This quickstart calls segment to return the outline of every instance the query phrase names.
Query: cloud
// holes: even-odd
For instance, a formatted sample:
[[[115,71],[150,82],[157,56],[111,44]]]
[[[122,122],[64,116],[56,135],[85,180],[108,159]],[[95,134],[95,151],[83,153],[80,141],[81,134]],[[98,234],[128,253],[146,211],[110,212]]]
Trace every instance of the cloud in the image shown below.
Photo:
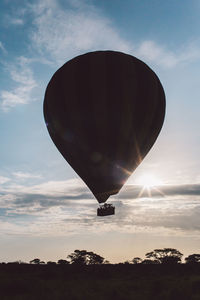
[[[19,10],[17,17],[10,18],[10,22],[14,22],[19,25],[22,25],[24,19],[31,18],[32,27],[28,29],[30,43],[27,51],[31,57],[20,57],[16,59],[16,63],[11,66],[9,65],[7,69],[12,81],[16,84],[15,88],[2,90],[0,94],[1,102],[0,106],[2,110],[6,111],[15,106],[30,103],[32,100],[32,95],[36,87],[39,86],[34,77],[34,73],[31,64],[36,63],[48,64],[55,69],[55,66],[60,66],[68,60],[75,56],[86,52],[98,50],[113,50],[125,52],[138,57],[146,62],[166,69],[175,67],[180,64],[185,64],[196,60],[200,58],[200,54],[199,47],[194,44],[184,46],[175,51],[171,51],[166,47],[157,43],[152,40],[143,40],[139,45],[122,37],[122,33],[109,18],[104,15],[103,12],[90,3],[89,5],[86,1],[66,1],[65,6],[62,1],[54,0],[46,0],[42,1],[35,1],[26,5],[23,9]],[[2,43],[0,43],[0,50],[5,50]]]
[[[128,42],[121,37],[108,18],[104,17],[96,8],[91,5],[87,5],[83,3],[77,2],[75,8],[74,6],[65,10],[60,6],[58,1],[40,1],[31,6],[31,10],[33,14],[34,18],[35,29],[31,35],[32,42],[39,52],[49,56],[55,63],[60,65],[68,59],[85,52],[100,49],[113,49],[126,52],[130,52],[130,46]]]
[[[157,44],[153,41],[143,41],[139,46],[136,51],[139,57],[143,58],[143,59],[157,64],[167,68],[174,67],[177,63],[178,62],[177,58],[174,53],[170,52]]]
[[[12,235],[16,235],[14,234],[19,235],[19,234],[21,235],[25,235],[24,228],[18,224],[13,223],[8,220],[7,221],[3,220],[0,220],[1,236],[2,237],[3,235],[7,236]]]
[[[46,55],[54,62],[58,65],[63,64],[67,60],[77,55],[90,51],[107,49],[125,52],[136,56],[145,61],[159,66],[165,68],[173,68],[179,64],[191,62],[200,58],[200,54],[199,47],[193,44],[182,47],[175,52],[171,51],[164,46],[160,45],[152,40],[145,40],[138,44],[128,41],[122,37],[119,31],[109,18],[105,17],[100,11],[91,4],[85,2],[75,1],[77,2],[67,1],[69,9],[64,9],[58,1],[54,0],[47,0],[42,2],[40,1],[30,6],[31,11],[33,15],[35,28],[31,35],[31,40],[34,46],[41,54]]]
[[[69,202],[76,200],[82,200],[82,201],[94,198],[91,193],[81,180],[75,179],[71,179],[66,181],[52,181],[46,182],[36,185],[26,186],[28,185],[21,185],[11,182],[9,186],[3,187],[0,188],[0,206],[11,210],[16,213],[23,211],[24,213],[31,212],[37,212],[49,209],[55,206],[62,207],[67,207]]]
[[[30,103],[32,100],[31,96],[34,90],[40,84],[36,82],[31,64],[38,62],[44,64],[55,65],[59,66],[71,58],[84,52],[99,49],[115,49],[127,52],[130,50],[129,43],[121,38],[117,32],[113,27],[110,20],[101,15],[92,5],[87,5],[82,2],[68,2],[69,8],[64,10],[60,5],[58,1],[52,0],[37,1],[33,4],[27,4],[24,10],[20,13],[23,17],[32,16],[32,24],[34,24],[30,33],[29,53],[31,52],[31,57],[23,57],[23,56],[16,58],[16,62],[11,65],[6,66],[12,81],[16,84],[15,88],[3,90],[0,93],[1,102],[0,107],[3,111],[7,111],[11,108],[20,105]],[[17,22],[19,26],[23,21],[21,18],[9,18],[9,23]],[[70,9],[70,3],[72,3]]]
[[[27,9],[28,2],[29,1],[25,1],[27,2],[25,5],[25,3],[21,5],[19,4],[21,3],[13,3],[12,8],[9,12],[8,14],[4,14],[3,17],[2,22],[5,28],[9,27],[7,26],[13,26],[16,30],[16,26],[20,26],[24,25],[25,21],[25,17],[28,12]],[[16,4],[18,5],[15,5]]]
[[[20,18],[11,18],[10,20],[10,24],[15,25],[23,25],[24,24],[24,20]]]
[[[7,52],[2,42],[0,40],[0,49],[3,53],[7,53]]]
[[[50,181],[30,186],[13,184],[9,187],[7,191],[15,193],[15,192],[19,193],[30,194],[39,194],[47,196],[59,197],[60,195],[71,196],[75,196],[79,195],[88,190],[85,184],[78,179],[68,179],[70,180],[58,181]]]
[[[155,64],[165,68],[172,68],[179,64],[184,63],[188,63],[198,59],[199,61],[200,57],[200,54],[199,47],[198,47],[194,45],[187,45],[187,46],[177,50],[177,52],[175,53],[158,44],[151,40],[146,40],[148,41],[144,41],[137,47],[136,54],[140,57],[149,62],[155,63]]]
[[[19,220],[24,224],[33,217],[34,223],[33,228],[30,226],[33,233],[40,234],[40,228],[44,230],[42,234],[53,234],[50,229],[58,235],[69,234],[74,234],[77,232],[84,232],[85,230],[98,233],[111,231],[133,233],[137,233],[142,232],[165,235],[189,235],[199,236],[200,228],[199,222],[200,204],[199,198],[200,188],[200,184],[196,185],[171,185],[159,187],[165,194],[164,198],[159,192],[152,192],[152,197],[148,197],[144,194],[138,197],[138,193],[142,187],[140,186],[125,186],[123,190],[117,195],[111,197],[109,201],[113,202],[116,208],[116,215],[111,217],[101,219],[96,216],[97,202],[94,197],[85,184],[78,179],[72,179],[65,181],[52,181],[30,186],[12,184],[12,181],[9,186],[0,189],[0,206],[4,211],[4,217],[12,222]]]
[[[199,196],[200,194],[200,184],[184,184],[180,185],[161,185],[157,187],[152,187],[150,191],[151,196],[154,197],[162,197],[169,196],[173,197],[180,196]],[[129,199],[138,198],[149,197],[149,193],[148,189],[144,189],[142,194],[141,192],[142,188],[142,187],[138,185],[126,185],[126,188],[119,194],[118,198]]]
[[[42,178],[42,176],[40,175],[35,175],[31,173],[23,172],[17,171],[19,172],[13,172],[12,174],[16,177],[20,179],[24,179],[37,178]]]
[[[15,12],[15,16],[11,15],[5,15],[3,21],[4,27],[13,26],[20,26],[24,25],[24,22],[23,17],[22,19],[20,15],[25,13],[24,9],[23,11]],[[19,17],[16,17],[16,14],[20,14],[19,15]]]
[[[10,182],[9,186],[0,189],[3,199],[12,195],[12,202],[18,206],[22,205],[25,207],[31,203],[33,207],[35,202],[40,205],[41,210],[49,208],[53,206],[68,206],[68,202],[76,200],[90,203],[91,200],[96,201],[92,193],[82,181],[78,179],[69,179],[71,180],[59,181],[51,181],[29,186],[24,185],[20,185]],[[143,201],[143,199],[155,199],[152,201],[161,201],[163,204],[166,201],[175,201],[182,197],[183,201],[187,200],[188,196],[194,198],[196,203],[198,203],[198,197],[200,194],[200,184],[190,184],[186,185],[165,185],[157,187],[152,187],[150,192],[139,185],[126,185],[119,194],[112,196],[109,200],[120,201],[130,201],[132,204],[138,201]],[[20,178],[40,178],[39,175],[32,175],[28,173],[16,172],[12,174]],[[2,182],[6,182],[11,179],[6,177],[0,177],[0,179],[2,178]],[[192,205],[192,201],[190,200],[190,205]]]
[[[2,176],[0,176],[0,184],[3,184],[11,180],[10,179],[10,178]]]
[[[28,58],[24,57],[19,57],[17,60],[16,64],[7,66],[8,71],[10,74],[11,78],[17,85],[15,88],[10,91],[6,90],[2,90],[0,94],[1,101],[0,105],[1,109],[5,111],[9,110],[9,108],[13,107],[19,104],[26,104],[32,101],[31,94],[33,90],[37,85],[37,84],[33,76],[33,73],[29,65],[30,64],[30,60]]]

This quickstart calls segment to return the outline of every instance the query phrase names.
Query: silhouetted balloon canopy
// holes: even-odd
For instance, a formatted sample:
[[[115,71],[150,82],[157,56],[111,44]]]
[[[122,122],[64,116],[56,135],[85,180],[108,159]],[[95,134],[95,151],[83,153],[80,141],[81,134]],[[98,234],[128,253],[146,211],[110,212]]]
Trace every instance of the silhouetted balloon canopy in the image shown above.
[[[163,124],[165,113],[165,95],[161,84],[157,76],[145,63],[130,55],[113,51],[98,51],[85,54],[74,58],[66,63],[55,73],[47,86],[44,103],[44,116],[50,136],[58,149],[67,161],[88,186],[100,203],[106,201],[110,195],[118,193],[125,182],[149,151],[156,140]]]

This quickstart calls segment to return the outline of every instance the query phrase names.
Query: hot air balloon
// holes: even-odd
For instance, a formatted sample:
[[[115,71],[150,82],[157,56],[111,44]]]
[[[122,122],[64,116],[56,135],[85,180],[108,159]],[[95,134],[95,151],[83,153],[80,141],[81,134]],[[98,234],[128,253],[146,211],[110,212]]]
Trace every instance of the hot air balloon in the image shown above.
[[[44,117],[50,135],[55,145],[66,160],[87,185],[94,195],[99,203],[105,203],[109,196],[118,193],[128,178],[134,171],[152,147],[158,136],[163,124],[165,113],[165,96],[163,88],[156,74],[142,61],[130,55],[114,51],[96,51],[77,56],[66,63],[55,72],[46,89],[44,103]],[[98,209],[98,215],[114,214],[114,206],[105,204]]]

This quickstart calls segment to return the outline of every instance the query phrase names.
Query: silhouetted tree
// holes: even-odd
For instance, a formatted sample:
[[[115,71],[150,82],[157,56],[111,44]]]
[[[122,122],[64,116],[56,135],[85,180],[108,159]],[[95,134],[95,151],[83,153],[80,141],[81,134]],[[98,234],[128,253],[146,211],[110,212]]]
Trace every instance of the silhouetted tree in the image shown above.
[[[21,263],[18,261],[12,261],[14,262],[9,262],[6,264],[18,265]]]
[[[168,256],[167,258],[167,256],[162,259],[162,264],[174,264],[181,263],[181,258],[177,256]]]
[[[68,256],[69,261],[70,259],[71,264],[86,265],[87,263],[86,257],[87,255],[87,251],[85,250],[75,250],[74,252],[69,255]]]
[[[183,254],[177,250],[172,248],[165,248],[163,249],[155,249],[154,251],[150,252],[145,255],[147,259],[154,260],[152,261],[157,261],[158,263],[165,264],[173,264],[180,263],[182,258]]]
[[[104,260],[103,264],[109,264],[111,263],[107,260]]]
[[[19,263],[25,265],[29,263],[19,260]]]
[[[193,255],[189,255],[189,256],[185,258],[185,262],[188,264],[193,264],[200,263],[200,254],[191,254]]]
[[[56,265],[56,262],[50,261],[49,262],[48,260],[47,265]]]
[[[136,257],[132,259],[132,263],[134,264],[138,264],[142,263],[142,259],[138,257]]]
[[[87,252],[88,265],[89,264],[103,264],[105,259],[99,255],[93,252]]]
[[[45,264],[45,262],[40,260],[39,258],[36,258],[32,260],[31,259],[30,264]]]
[[[121,264],[123,264],[127,265],[130,264],[130,261],[126,260],[126,261]]]
[[[59,259],[57,263],[60,265],[64,265],[69,264],[69,261],[63,259]]]
[[[157,260],[153,259],[145,259],[143,260],[142,260],[141,264],[158,264],[161,263]]]
[[[85,250],[75,250],[72,254],[68,255],[68,257],[70,260],[71,264],[86,265],[96,264],[100,264],[104,263],[104,258],[99,255],[92,252],[88,252]]]

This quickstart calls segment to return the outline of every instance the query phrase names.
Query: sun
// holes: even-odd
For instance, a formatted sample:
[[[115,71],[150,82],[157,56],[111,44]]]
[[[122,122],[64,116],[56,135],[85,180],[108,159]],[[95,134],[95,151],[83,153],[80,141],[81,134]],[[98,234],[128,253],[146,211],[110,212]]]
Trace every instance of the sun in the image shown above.
[[[141,185],[145,188],[152,188],[159,185],[162,185],[162,181],[157,177],[154,174],[148,173],[142,175],[140,175],[142,176],[138,178],[137,183],[137,184]]]
[[[137,179],[137,184],[141,186],[143,186],[142,187],[138,195],[138,198],[142,197],[145,193],[146,191],[150,199],[152,196],[152,192],[156,192],[155,191],[163,196],[165,196],[163,192],[157,187],[164,184],[163,183],[158,177],[151,173],[146,173],[142,175]]]

